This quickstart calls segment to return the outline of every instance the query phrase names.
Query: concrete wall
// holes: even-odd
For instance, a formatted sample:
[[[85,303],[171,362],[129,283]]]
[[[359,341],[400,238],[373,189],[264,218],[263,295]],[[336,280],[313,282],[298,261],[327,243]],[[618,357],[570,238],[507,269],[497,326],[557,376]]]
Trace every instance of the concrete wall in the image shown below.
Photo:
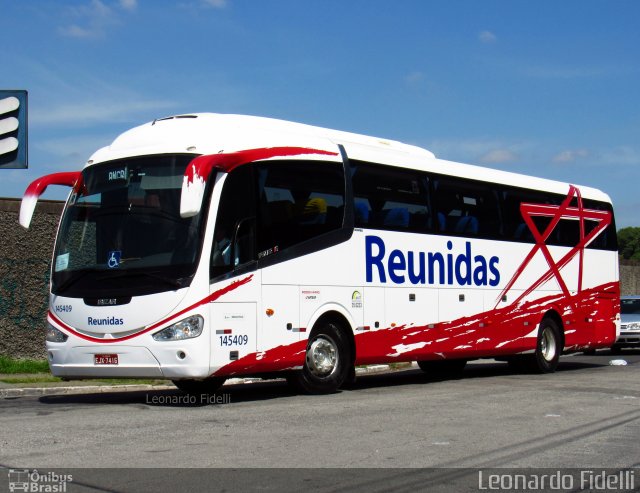
[[[44,331],[48,301],[49,270],[54,238],[62,209],[62,202],[40,201],[35,212],[30,229],[25,231],[18,223],[20,201],[16,199],[0,199],[0,355],[29,358],[44,358]],[[620,265],[621,287],[623,295],[640,293],[640,266]]]
[[[62,209],[62,202],[40,201],[37,207],[29,230],[25,230],[18,223],[20,201],[16,199],[0,199],[0,355],[29,358],[43,358],[47,355],[44,350],[44,331],[48,301],[49,270],[54,238]]]
[[[620,271],[621,293],[623,295],[631,295],[640,294],[640,265],[620,265]]]

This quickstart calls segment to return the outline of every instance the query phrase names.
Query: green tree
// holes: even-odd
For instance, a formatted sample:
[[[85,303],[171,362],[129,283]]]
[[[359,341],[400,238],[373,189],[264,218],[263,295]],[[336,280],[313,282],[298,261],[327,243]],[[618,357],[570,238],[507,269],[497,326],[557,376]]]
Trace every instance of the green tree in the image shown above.
[[[619,253],[622,259],[640,260],[640,227],[627,227],[619,230],[618,233],[618,239]]]

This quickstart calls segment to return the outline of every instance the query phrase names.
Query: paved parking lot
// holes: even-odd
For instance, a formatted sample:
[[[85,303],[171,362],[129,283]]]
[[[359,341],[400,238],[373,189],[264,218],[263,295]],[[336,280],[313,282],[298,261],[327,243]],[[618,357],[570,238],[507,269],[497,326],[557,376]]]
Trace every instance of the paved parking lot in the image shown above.
[[[265,382],[224,386],[220,395],[195,401],[175,390],[163,390],[32,397],[0,400],[1,465],[14,467],[364,467],[627,467],[639,464],[640,413],[640,352],[631,351],[619,356],[603,353],[563,357],[555,375],[523,375],[512,372],[506,364],[493,362],[471,362],[460,379],[433,379],[414,369],[361,377],[353,389],[326,396],[297,396],[282,382]],[[614,359],[625,359],[627,366],[610,366]]]

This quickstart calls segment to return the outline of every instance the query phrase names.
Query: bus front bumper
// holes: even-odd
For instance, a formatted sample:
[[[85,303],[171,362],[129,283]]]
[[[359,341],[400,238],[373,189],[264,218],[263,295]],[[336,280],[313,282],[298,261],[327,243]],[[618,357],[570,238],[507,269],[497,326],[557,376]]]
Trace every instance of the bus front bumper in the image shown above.
[[[70,347],[66,344],[55,344],[47,343],[48,360],[51,371],[54,376],[72,379],[93,378],[150,378],[167,379],[204,378],[209,375],[209,365],[196,365],[191,359],[188,352],[179,350],[161,351],[156,356],[148,348],[140,346],[116,345],[103,347],[89,346],[78,346]]]

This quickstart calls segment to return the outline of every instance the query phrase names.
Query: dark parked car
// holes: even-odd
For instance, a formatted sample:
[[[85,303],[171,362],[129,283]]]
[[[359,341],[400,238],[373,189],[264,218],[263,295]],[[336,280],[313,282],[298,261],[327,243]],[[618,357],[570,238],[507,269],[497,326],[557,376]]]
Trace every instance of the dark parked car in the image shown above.
[[[632,296],[621,296],[621,328],[620,335],[617,339],[612,348],[614,350],[627,347],[636,347],[640,348],[640,295]]]

